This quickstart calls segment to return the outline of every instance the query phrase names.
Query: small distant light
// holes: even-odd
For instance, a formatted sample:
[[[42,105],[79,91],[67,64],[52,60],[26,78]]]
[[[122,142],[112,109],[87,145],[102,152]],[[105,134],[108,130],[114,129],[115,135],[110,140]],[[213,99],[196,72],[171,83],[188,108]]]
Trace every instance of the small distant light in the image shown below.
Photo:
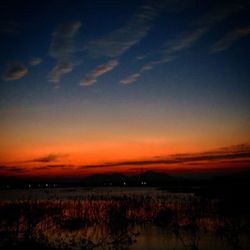
[[[31,185],[28,185],[29,188],[31,188]]]
[[[46,188],[47,187],[50,185],[46,184]]]
[[[125,185],[123,186],[126,186],[126,182],[122,183]]]

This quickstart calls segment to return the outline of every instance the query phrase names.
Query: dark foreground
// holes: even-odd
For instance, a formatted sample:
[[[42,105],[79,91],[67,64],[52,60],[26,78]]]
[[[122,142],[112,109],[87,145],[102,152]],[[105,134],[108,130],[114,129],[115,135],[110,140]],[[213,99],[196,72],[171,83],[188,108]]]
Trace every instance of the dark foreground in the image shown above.
[[[151,250],[155,249],[196,250],[221,249],[244,250],[250,249],[250,211],[248,190],[249,182],[244,176],[236,180],[219,178],[202,186],[177,186],[165,188],[128,187],[90,188],[77,187],[73,188],[63,188],[0,190],[0,249],[11,249],[16,250],[23,249],[68,250],[93,249],[128,249],[135,250],[144,249]]]

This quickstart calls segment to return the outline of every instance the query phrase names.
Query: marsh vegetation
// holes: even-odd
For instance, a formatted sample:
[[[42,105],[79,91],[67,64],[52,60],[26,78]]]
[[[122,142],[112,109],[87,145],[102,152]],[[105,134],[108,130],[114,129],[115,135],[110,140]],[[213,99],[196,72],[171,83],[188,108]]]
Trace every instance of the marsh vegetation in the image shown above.
[[[160,191],[155,192],[154,195],[142,192],[116,192],[110,193],[85,191],[84,195],[71,196],[73,191],[69,192],[65,191],[67,199],[59,198],[48,199],[2,200],[0,204],[0,245],[1,249],[84,249],[145,249],[146,245],[148,249],[183,249],[187,250],[210,249],[249,249],[249,217],[248,212],[237,212],[220,199],[205,198],[191,194],[177,194]],[[81,193],[81,189],[74,192]]]

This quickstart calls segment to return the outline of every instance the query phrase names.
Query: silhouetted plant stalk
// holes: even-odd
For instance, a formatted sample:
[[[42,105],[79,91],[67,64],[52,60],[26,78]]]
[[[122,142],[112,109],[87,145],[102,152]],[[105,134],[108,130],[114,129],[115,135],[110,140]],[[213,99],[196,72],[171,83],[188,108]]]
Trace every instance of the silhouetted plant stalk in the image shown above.
[[[181,243],[184,249],[193,250],[199,250],[200,235],[204,232],[220,233],[229,243],[232,249],[241,249],[241,245],[239,234],[243,227],[245,222],[237,219],[232,220],[230,217],[223,218],[218,211],[218,204],[215,200],[203,199],[193,196],[187,196],[179,197],[172,195],[163,195],[151,197],[146,195],[125,195],[117,196],[93,195],[85,198],[76,198],[68,200],[57,200],[0,202],[0,232],[2,236],[0,246],[6,244],[17,244],[21,242],[27,242],[34,241],[44,246],[56,249],[128,249],[135,241],[138,234],[133,227],[134,224],[150,223],[170,230]]]

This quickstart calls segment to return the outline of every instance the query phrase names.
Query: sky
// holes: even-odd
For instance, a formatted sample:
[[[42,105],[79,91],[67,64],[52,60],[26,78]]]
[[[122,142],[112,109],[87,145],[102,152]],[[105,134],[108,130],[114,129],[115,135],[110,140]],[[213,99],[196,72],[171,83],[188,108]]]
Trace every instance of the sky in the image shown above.
[[[146,169],[170,172],[218,169],[250,168],[250,72],[248,63],[250,52],[250,4],[248,0],[207,1],[187,0],[129,0],[125,1],[69,0],[18,1],[11,0],[1,2],[0,15],[0,74],[0,176],[76,176],[102,172],[126,172],[131,173]]]

